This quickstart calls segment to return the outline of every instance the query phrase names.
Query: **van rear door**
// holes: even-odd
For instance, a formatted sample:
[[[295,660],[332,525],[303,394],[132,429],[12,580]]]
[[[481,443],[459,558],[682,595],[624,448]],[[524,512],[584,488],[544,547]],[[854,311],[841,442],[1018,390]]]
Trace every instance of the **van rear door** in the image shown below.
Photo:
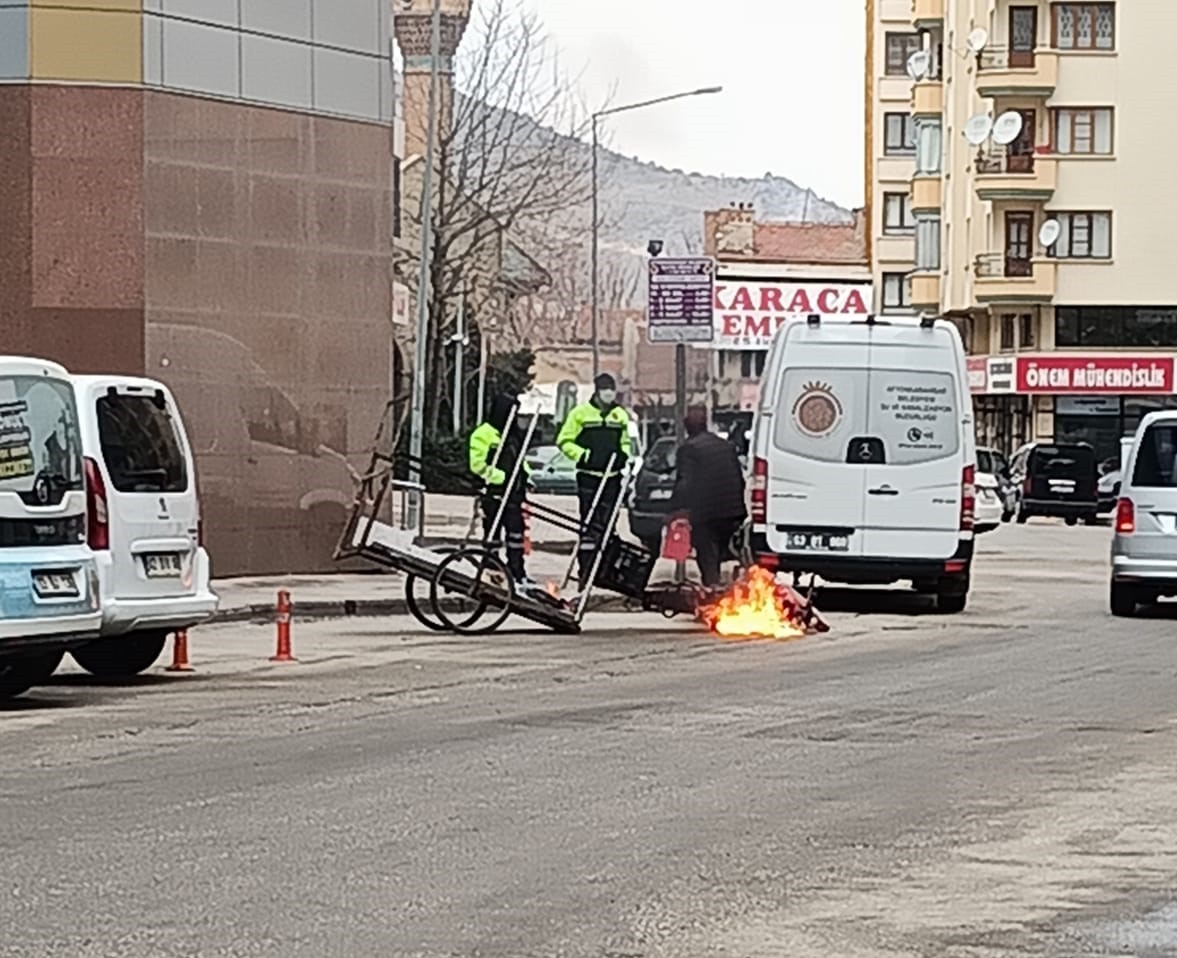
[[[864,554],[899,559],[944,559],[955,555],[959,544],[963,470],[965,457],[963,421],[968,411],[961,408],[962,392],[954,340],[945,328],[924,329],[913,326],[875,327],[870,352],[868,425],[866,432],[871,445],[864,441],[858,450],[870,457],[866,478]]]
[[[158,385],[114,381],[93,388],[90,399],[97,423],[109,517],[114,594],[120,598],[148,599],[196,594],[194,567],[199,515],[188,443],[171,395]]]
[[[1126,551],[1135,559],[1170,559],[1177,551],[1177,421],[1161,420],[1146,427],[1138,440],[1134,462],[1130,455],[1131,483],[1126,475],[1122,481],[1122,494],[1133,500],[1136,527]]]
[[[762,398],[761,420],[760,428],[766,428],[767,472],[766,532],[768,548],[779,554],[861,556],[866,466],[847,460],[853,438],[861,435],[866,423],[867,394],[865,326],[827,324],[823,329],[799,324],[788,329],[782,357],[782,369],[771,396]]]

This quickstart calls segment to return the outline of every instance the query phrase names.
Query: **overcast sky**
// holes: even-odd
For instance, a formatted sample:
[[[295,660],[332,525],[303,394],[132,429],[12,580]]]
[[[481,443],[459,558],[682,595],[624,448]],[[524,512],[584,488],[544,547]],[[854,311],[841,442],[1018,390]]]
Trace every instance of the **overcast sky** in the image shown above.
[[[672,167],[714,174],[760,176],[767,172],[784,175],[844,206],[862,204],[862,127],[864,8],[863,0],[522,0],[541,16],[555,43],[563,50],[566,71],[578,77],[588,102],[597,106],[612,93],[611,106],[704,86],[723,85],[724,93],[606,119],[610,144],[621,152]]]

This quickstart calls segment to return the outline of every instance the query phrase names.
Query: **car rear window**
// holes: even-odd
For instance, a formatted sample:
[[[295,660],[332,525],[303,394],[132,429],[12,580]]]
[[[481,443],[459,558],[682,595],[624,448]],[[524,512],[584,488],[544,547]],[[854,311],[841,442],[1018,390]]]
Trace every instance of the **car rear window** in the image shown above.
[[[988,450],[980,449],[977,452],[977,472],[996,475],[999,470],[996,466],[995,459]]]
[[[1149,427],[1141,439],[1133,474],[1133,486],[1165,488],[1177,487],[1177,425],[1167,424],[1157,424]]]
[[[912,369],[874,369],[870,374],[868,434],[882,439],[886,454],[886,463],[892,465],[908,465],[940,460],[957,454],[961,440],[961,416],[957,400],[957,380],[951,373]]]
[[[166,493],[185,492],[188,487],[188,469],[174,421],[163,398],[144,394],[117,394],[102,396],[96,403],[100,441],[105,462],[114,488],[121,493]]]
[[[1047,478],[1072,478],[1082,472],[1095,472],[1094,450],[1081,446],[1063,446],[1039,446],[1034,450],[1032,468]]]
[[[653,445],[648,456],[645,461],[646,466],[651,470],[657,472],[671,472],[676,468],[677,454],[677,443],[673,440],[658,439]]]
[[[862,433],[863,425],[861,413],[866,399],[867,379],[866,370],[854,368],[791,367],[785,370],[774,411],[773,442],[778,449],[804,458],[827,462],[845,462],[850,439]]]

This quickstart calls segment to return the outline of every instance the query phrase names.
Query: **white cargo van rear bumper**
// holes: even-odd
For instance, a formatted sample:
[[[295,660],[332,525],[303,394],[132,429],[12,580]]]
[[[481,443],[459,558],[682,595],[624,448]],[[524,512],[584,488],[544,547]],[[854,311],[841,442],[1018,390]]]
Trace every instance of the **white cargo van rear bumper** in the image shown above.
[[[200,548],[193,564],[193,588],[189,592],[153,597],[126,597],[113,594],[112,561],[109,554],[96,556],[102,599],[102,618],[101,635],[106,638],[135,632],[169,630],[190,628],[208,620],[218,610],[219,598],[210,589],[210,572],[207,554]]]
[[[926,582],[938,581],[946,583],[956,579],[967,592],[975,543],[971,537],[958,539],[958,547],[952,556],[944,558],[890,558],[879,556],[847,556],[817,553],[778,553],[769,549],[765,533],[754,531],[751,540],[752,551],[757,563],[767,568],[779,571],[818,575],[827,581],[866,585],[885,585],[901,581]]]

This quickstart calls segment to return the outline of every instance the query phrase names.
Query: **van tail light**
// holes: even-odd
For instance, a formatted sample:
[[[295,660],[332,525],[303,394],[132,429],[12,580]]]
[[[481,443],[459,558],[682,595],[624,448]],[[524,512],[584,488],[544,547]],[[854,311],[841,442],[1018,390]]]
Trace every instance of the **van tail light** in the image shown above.
[[[974,529],[976,495],[975,478],[975,466],[966,466],[962,472],[960,522],[960,531],[970,531]]]
[[[767,460],[758,457],[753,460],[753,469],[751,485],[751,519],[754,524],[763,524],[767,522]]]
[[[106,550],[110,548],[108,499],[104,481],[97,462],[87,457],[84,462],[86,489],[87,543],[92,550]]]
[[[1136,530],[1135,507],[1131,498],[1121,497],[1117,503],[1115,518],[1115,530],[1117,534],[1126,535],[1134,534]]]

